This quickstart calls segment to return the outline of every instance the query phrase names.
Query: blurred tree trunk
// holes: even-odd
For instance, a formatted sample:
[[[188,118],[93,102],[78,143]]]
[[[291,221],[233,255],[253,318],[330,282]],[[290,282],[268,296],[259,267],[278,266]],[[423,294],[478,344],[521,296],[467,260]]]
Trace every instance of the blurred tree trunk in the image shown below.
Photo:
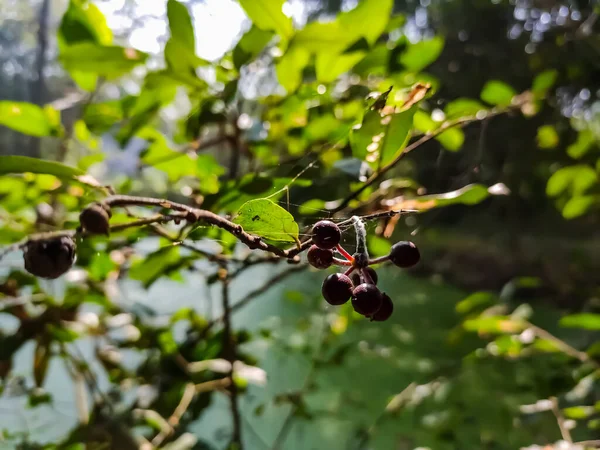
[[[31,102],[43,106],[46,101],[46,83],[44,71],[45,70],[48,45],[48,28],[50,12],[50,0],[43,0],[40,9],[39,15],[37,39],[37,51],[35,67],[35,75],[36,77],[31,90]],[[41,157],[41,138],[32,138],[30,142],[29,156],[37,157]]]

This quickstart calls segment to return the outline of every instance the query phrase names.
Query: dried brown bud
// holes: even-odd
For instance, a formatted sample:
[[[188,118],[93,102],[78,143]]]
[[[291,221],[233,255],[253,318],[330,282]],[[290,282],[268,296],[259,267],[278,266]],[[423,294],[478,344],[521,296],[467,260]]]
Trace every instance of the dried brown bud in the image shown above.
[[[74,263],[76,245],[72,238],[68,236],[59,236],[51,238],[28,241],[25,245],[24,254],[25,269],[34,276],[50,279],[58,278],[69,270]]]
[[[101,234],[108,235],[110,227],[109,222],[111,216],[111,212],[109,207],[105,205],[97,203],[93,203],[86,207],[80,214],[80,224],[84,231],[93,234]]]

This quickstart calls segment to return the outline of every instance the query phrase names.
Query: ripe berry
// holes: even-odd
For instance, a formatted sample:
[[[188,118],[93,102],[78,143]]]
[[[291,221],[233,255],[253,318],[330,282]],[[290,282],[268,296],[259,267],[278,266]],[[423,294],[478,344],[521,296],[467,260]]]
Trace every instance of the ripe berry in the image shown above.
[[[353,288],[352,283],[349,277],[343,274],[336,273],[330,275],[323,281],[322,288],[322,295],[329,304],[334,305],[341,305],[347,302],[352,295],[352,290]]]
[[[365,316],[370,316],[376,313],[382,305],[382,298],[381,293],[375,285],[364,283],[355,288],[352,294],[352,304],[356,312]]]
[[[97,203],[93,203],[84,209],[79,216],[81,225],[84,230],[92,234],[100,234],[109,235],[109,220],[111,216],[110,209],[106,206]]]
[[[355,271],[352,275],[352,280],[354,285],[357,286],[362,283],[366,281],[362,275],[362,273],[356,272]],[[369,267],[365,269],[362,270],[366,270],[370,276],[373,283],[374,284],[376,285],[378,280],[378,276],[375,270]]]
[[[397,266],[402,268],[406,268],[411,267],[418,263],[420,259],[420,253],[418,249],[414,243],[407,241],[402,241],[393,245],[390,252],[389,258],[391,262]]]
[[[23,255],[26,270],[33,275],[41,278],[54,279],[62,275],[70,269],[74,261],[76,244],[70,236],[58,236],[53,238],[34,240],[28,241],[25,246]]]
[[[381,295],[382,302],[380,307],[378,311],[371,316],[371,321],[381,321],[379,322],[386,321],[392,315],[394,306],[392,300],[387,294],[383,293]]]
[[[341,232],[338,226],[333,222],[326,220],[318,221],[313,227],[312,232],[312,240],[315,245],[323,249],[331,249],[337,246],[341,239]]]
[[[333,264],[334,255],[332,250],[324,249],[320,248],[313,244],[309,249],[307,253],[307,257],[309,264],[318,269],[325,269],[329,267]]]

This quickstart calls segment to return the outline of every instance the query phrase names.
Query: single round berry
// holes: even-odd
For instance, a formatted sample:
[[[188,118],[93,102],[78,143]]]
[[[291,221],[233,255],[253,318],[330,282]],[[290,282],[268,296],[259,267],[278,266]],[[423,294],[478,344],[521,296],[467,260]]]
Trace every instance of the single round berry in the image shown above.
[[[110,209],[106,206],[97,203],[93,203],[85,208],[80,214],[79,218],[81,226],[85,232],[93,234],[100,234],[109,235],[109,220],[111,216]]]
[[[333,262],[334,255],[332,250],[320,248],[313,244],[309,249],[307,253],[307,257],[309,264],[318,269],[325,269],[331,266]]]
[[[362,283],[367,281],[364,277],[359,271],[355,271],[352,275],[352,280],[354,285],[357,286]],[[378,276],[375,270],[369,267],[365,269],[362,270],[366,270],[371,278],[372,282],[376,285],[378,281]]]
[[[329,275],[323,282],[322,287],[322,295],[329,304],[334,305],[341,305],[347,302],[352,295],[352,291],[353,287],[350,278],[343,274],[337,273]]]
[[[29,241],[25,244],[23,256],[26,270],[33,275],[41,278],[54,279],[59,277],[68,271],[74,262],[76,245],[72,238],[68,236],[58,236],[53,238],[34,240]]]
[[[322,220],[315,224],[312,229],[312,240],[315,245],[323,249],[332,249],[338,245],[341,239],[341,232],[338,226],[333,222],[326,220]]]
[[[381,293],[375,285],[364,283],[355,288],[352,294],[352,305],[355,311],[365,316],[370,316],[376,313],[382,305],[382,298]]]
[[[418,249],[414,243],[407,241],[402,241],[393,245],[390,252],[389,257],[390,261],[397,266],[403,268],[407,268],[411,267],[415,265],[419,262],[420,258],[420,253]]]
[[[391,298],[387,294],[383,293],[381,295],[381,305],[378,311],[371,316],[371,320],[380,322],[385,321],[392,315],[394,307]]]

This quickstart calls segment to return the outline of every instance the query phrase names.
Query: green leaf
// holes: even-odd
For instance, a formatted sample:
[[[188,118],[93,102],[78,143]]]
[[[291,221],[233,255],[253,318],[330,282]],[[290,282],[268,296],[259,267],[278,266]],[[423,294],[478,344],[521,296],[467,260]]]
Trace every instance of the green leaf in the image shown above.
[[[461,149],[464,143],[465,137],[464,132],[461,128],[454,127],[447,130],[439,134],[435,139],[439,141],[443,146],[446,149],[450,151],[457,151]]]
[[[567,149],[567,153],[570,157],[575,159],[579,159],[586,155],[596,142],[596,140],[591,130],[586,129],[579,132],[577,139],[573,144],[569,145]]]
[[[63,51],[60,58],[65,68],[69,71],[88,72],[111,79],[117,78],[129,72],[137,65],[144,63],[148,57],[147,54],[134,49],[117,46],[103,46],[88,42],[84,42],[70,46]]]
[[[455,309],[458,313],[462,314],[466,314],[472,312],[476,308],[489,305],[494,303],[496,296],[489,292],[475,292],[467,297],[456,304]]]
[[[367,52],[362,51],[358,51],[346,54],[344,53],[340,54],[335,52],[319,52],[316,57],[315,66],[317,76],[317,80],[323,83],[330,83],[337,79],[340,75],[349,71],[366,56]]]
[[[447,120],[456,119],[462,117],[470,116],[474,116],[480,111],[484,111],[488,109],[485,106],[477,100],[465,98],[460,98],[448,103],[445,108],[445,112]]]
[[[356,35],[355,40],[359,37],[364,37],[369,45],[373,45],[386,29],[392,12],[393,0],[361,0],[355,8],[349,11],[339,14],[338,19],[342,29],[346,29],[349,35]]]
[[[407,110],[392,115],[388,125],[385,130],[385,136],[383,139],[383,144],[380,150],[380,164],[385,165],[394,160],[404,149],[408,142],[413,123],[413,118],[418,107],[415,106]]]
[[[578,196],[582,194],[588,189],[598,182],[598,177],[595,171],[592,167],[585,165],[576,165],[562,168],[556,171],[548,180],[546,188],[546,195],[553,197],[558,196],[571,187],[571,191],[574,196]]]
[[[85,0],[71,0],[67,9],[63,16],[58,32],[59,45],[74,45],[72,44],[88,41],[103,45],[108,45],[112,43],[113,37],[112,33],[102,12],[91,1]]]
[[[570,419],[584,419],[594,414],[595,410],[593,406],[574,406],[566,408],[562,409],[564,416]]]
[[[375,257],[383,256],[389,254],[392,245],[390,241],[382,237],[375,235],[369,235],[367,240],[367,244],[370,254]]]
[[[516,95],[516,91],[510,86],[502,81],[494,80],[486,82],[480,95],[481,99],[487,103],[499,106],[508,106],[512,103],[512,98]]]
[[[589,196],[575,196],[569,199],[563,208],[562,214],[565,219],[572,219],[584,215],[596,201],[596,197],[587,195]]]
[[[199,190],[205,194],[216,194],[219,190],[220,185],[219,181],[219,177],[225,173],[225,168],[219,164],[213,155],[205,154],[201,155],[198,155],[196,162],[196,175],[199,181]]]
[[[299,228],[292,215],[282,207],[267,199],[257,199],[246,202],[239,210],[234,220],[234,222],[242,226],[246,232],[259,236],[267,240],[278,242],[296,242],[298,238]]]
[[[233,59],[235,67],[239,70],[242,66],[256,58],[263,50],[273,37],[273,32],[262,30],[255,25],[253,25],[242,37],[233,50]]]
[[[166,275],[170,272],[172,268],[177,266],[181,259],[179,247],[172,245],[168,245],[147,256],[146,258],[135,262],[130,269],[130,275],[131,279],[142,281],[144,288],[148,288],[158,279],[162,276]]]
[[[167,7],[167,15],[169,23],[169,27],[171,35],[171,39],[191,53],[195,53],[195,39],[192,21],[189,13],[185,5],[175,0],[168,0]]]
[[[431,39],[409,44],[404,52],[400,56],[399,60],[409,71],[419,72],[431,64],[438,58],[442,51],[444,46],[444,38],[437,36]]]
[[[276,71],[279,82],[289,93],[294,92],[300,85],[303,79],[303,73],[304,69],[308,64],[310,60],[310,53],[302,47],[296,45],[292,45],[276,64]]]
[[[560,325],[566,327],[570,327],[581,328],[591,330],[600,330],[600,314],[588,313],[582,313],[565,316],[560,321]]]
[[[240,4],[248,16],[257,27],[266,31],[274,31],[284,38],[289,39],[293,33],[292,19],[283,13],[282,8],[286,0],[239,0]]]
[[[0,101],[0,124],[27,135],[39,137],[46,136],[57,136],[61,129],[59,112],[48,106],[44,108],[30,103],[22,102]]]
[[[42,339],[42,340],[37,342],[34,353],[33,371],[34,379],[35,383],[37,387],[41,387],[45,380],[47,372],[48,366],[49,361],[51,354],[47,340]]]
[[[536,76],[533,82],[532,88],[532,92],[539,98],[544,96],[551,87],[555,84],[558,74],[556,70],[552,69],[543,72]]]
[[[558,134],[553,126],[549,125],[545,125],[538,128],[537,133],[537,143],[539,148],[546,149],[551,149],[556,147],[559,143],[559,138]]]
[[[43,160],[22,156],[0,156],[0,174],[19,173],[25,173],[46,174],[53,175],[59,178],[71,179],[80,177],[86,174],[82,170],[56,162]]]
[[[508,316],[481,316],[477,318],[466,320],[463,324],[464,329],[468,331],[475,331],[481,333],[514,333],[519,332],[526,328],[526,322],[519,320],[515,320]]]

